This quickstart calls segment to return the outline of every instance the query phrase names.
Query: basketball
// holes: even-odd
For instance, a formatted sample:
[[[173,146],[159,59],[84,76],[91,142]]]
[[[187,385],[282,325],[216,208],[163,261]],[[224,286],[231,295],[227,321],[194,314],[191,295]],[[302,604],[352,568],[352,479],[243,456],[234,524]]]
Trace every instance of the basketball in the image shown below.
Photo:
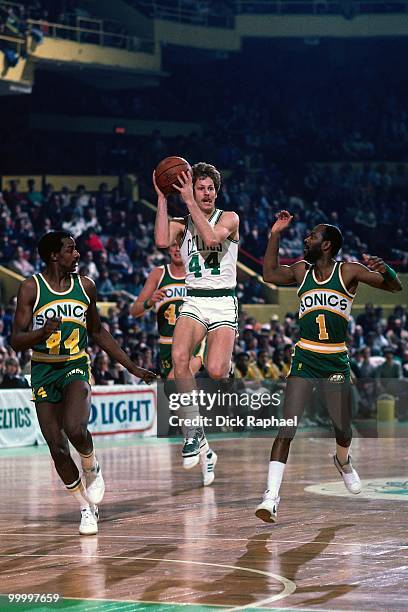
[[[182,172],[191,171],[191,167],[187,160],[181,157],[176,156],[172,156],[164,159],[158,164],[155,170],[155,178],[158,188],[166,195],[173,193],[178,193],[176,189],[174,189],[172,185],[177,182],[178,177]]]

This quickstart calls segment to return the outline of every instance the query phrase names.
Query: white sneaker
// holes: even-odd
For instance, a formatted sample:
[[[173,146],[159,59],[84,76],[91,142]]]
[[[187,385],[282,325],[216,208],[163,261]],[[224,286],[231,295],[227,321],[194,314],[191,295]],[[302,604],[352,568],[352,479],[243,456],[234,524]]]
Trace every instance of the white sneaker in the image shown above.
[[[273,497],[268,489],[266,490],[263,497],[263,501],[260,503],[256,509],[255,514],[258,518],[265,522],[270,523],[275,523],[277,519],[277,509],[280,501],[280,497]]]
[[[104,495],[105,489],[105,485],[101,469],[98,462],[95,468],[88,470],[84,470],[84,473],[86,485],[86,494],[89,502],[94,505],[99,504],[102,500]]]
[[[95,518],[98,523],[100,518],[98,506],[94,504],[91,504],[90,507],[91,511]]]
[[[203,430],[200,426],[196,428],[192,428],[184,440],[184,444],[182,449],[183,463],[184,469],[188,470],[198,465],[200,458],[200,454],[209,450],[209,446]]]
[[[336,453],[333,457],[334,464],[337,469],[341,475],[343,479],[345,485],[347,489],[350,493],[357,494],[361,492],[361,482],[359,477],[357,471],[353,468],[350,455],[346,464],[341,465],[338,459]]]
[[[90,508],[86,508],[81,510],[81,520],[79,528],[79,533],[82,535],[94,535],[98,533],[98,529],[97,520],[94,514]]]
[[[203,485],[208,486],[212,484],[215,478],[215,468],[217,461],[217,454],[210,449],[206,452],[200,453],[200,458],[201,466],[203,477]]]

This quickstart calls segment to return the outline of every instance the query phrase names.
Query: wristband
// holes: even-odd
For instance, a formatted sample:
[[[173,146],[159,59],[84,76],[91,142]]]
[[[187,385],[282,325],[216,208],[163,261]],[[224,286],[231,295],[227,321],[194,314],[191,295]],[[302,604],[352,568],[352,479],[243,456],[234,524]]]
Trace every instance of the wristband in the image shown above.
[[[381,273],[385,281],[386,280],[391,280],[393,281],[397,279],[397,274],[389,265],[385,264],[385,272]]]
[[[145,300],[143,304],[144,310],[150,310],[153,306],[154,305],[149,306],[148,304],[148,300]]]

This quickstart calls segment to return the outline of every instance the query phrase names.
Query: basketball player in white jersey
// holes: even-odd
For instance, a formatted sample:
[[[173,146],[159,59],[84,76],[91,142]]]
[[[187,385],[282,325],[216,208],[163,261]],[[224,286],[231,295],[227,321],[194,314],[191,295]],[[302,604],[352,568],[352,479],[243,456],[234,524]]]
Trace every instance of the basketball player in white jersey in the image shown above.
[[[239,218],[235,212],[223,211],[216,208],[216,200],[221,182],[220,172],[212,165],[202,162],[192,166],[192,173],[184,173],[178,178],[179,184],[174,185],[187,207],[189,213],[185,218],[168,218],[166,197],[158,188],[153,174],[153,179],[158,198],[158,203],[155,230],[156,247],[167,248],[175,239],[179,245],[186,272],[187,296],[180,311],[173,338],[172,357],[178,392],[191,392],[195,387],[190,365],[191,357],[196,346],[207,336],[206,370],[211,378],[219,380],[227,378],[238,324],[238,307],[235,293],[239,230]],[[200,453],[208,452],[208,444],[202,427],[184,427],[185,440],[182,452],[184,468],[189,469],[198,464]],[[198,415],[198,407],[192,399],[190,415]]]

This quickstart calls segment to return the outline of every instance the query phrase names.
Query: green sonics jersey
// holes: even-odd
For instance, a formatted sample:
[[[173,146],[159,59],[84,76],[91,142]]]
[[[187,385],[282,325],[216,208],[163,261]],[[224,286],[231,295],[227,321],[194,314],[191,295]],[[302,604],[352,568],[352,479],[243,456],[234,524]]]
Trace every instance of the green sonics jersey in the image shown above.
[[[88,338],[86,324],[86,314],[90,301],[84,289],[79,274],[70,274],[71,279],[69,289],[64,292],[57,292],[52,289],[42,274],[35,274],[34,278],[37,286],[37,296],[33,311],[33,330],[43,327],[48,318],[58,317],[62,318],[60,329],[54,333],[44,342],[33,347],[32,360],[36,362],[54,363],[65,362],[86,356],[85,350],[88,343]]]
[[[323,354],[336,353],[346,351],[347,330],[354,296],[346,288],[341,275],[342,263],[336,262],[329,278],[323,282],[316,281],[314,266],[309,268],[298,291],[300,299],[299,318],[300,334],[301,338],[297,345],[301,348]]]
[[[167,344],[171,344],[176,322],[180,308],[186,295],[185,277],[173,277],[167,264],[163,266],[162,276],[157,288],[165,291],[165,298],[155,304],[157,315],[158,330],[160,337],[160,343]]]

